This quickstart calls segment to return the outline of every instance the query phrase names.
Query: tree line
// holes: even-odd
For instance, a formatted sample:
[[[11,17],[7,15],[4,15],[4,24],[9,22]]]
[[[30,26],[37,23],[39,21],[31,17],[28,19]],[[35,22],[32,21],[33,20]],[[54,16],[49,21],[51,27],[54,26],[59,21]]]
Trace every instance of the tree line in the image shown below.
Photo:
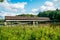
[[[37,17],[37,15],[29,14],[22,14],[18,15],[15,16],[23,16],[26,17],[24,16],[31,17]]]
[[[51,19],[49,20],[56,21],[60,21],[60,10],[57,9],[52,11],[51,10],[40,12],[39,13],[37,16],[40,17],[49,17]]]

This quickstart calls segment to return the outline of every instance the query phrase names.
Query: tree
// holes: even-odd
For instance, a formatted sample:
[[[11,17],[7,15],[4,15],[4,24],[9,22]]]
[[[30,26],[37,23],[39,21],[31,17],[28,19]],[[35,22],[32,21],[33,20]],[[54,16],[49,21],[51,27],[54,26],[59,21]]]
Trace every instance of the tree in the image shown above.
[[[60,11],[58,11],[57,14],[56,19],[59,20],[60,20]]]
[[[51,11],[49,14],[49,18],[52,20],[56,20],[57,15],[57,11]]]
[[[48,15],[45,11],[43,12],[39,12],[38,17],[48,17]]]
[[[50,10],[41,12],[38,12],[40,13],[36,16],[41,17],[49,17],[51,21],[52,20],[55,21],[60,20],[60,10],[58,9],[52,11],[51,10],[49,11]]]

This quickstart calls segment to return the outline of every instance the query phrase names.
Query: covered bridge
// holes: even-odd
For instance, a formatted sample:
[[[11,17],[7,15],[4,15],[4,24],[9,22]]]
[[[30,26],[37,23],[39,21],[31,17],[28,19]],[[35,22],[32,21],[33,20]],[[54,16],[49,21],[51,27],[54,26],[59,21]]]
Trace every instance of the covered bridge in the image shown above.
[[[51,20],[47,17],[28,17],[24,16],[26,17],[22,16],[5,16],[5,24],[7,24],[9,22],[26,22],[24,23],[28,22],[32,22],[34,24],[38,24],[38,22],[48,21]]]

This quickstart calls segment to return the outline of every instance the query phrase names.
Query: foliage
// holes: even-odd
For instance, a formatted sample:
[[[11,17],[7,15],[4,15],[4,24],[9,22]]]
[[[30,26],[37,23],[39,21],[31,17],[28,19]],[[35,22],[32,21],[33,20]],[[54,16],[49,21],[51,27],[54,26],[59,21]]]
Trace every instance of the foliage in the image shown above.
[[[16,16],[23,16],[32,17],[36,17],[38,15],[28,14],[23,14],[19,15]]]
[[[53,25],[51,28],[48,24],[48,26],[32,26],[28,25],[22,26],[24,25],[21,25],[17,26],[11,26],[13,27],[9,26],[0,27],[0,40],[60,40],[60,27],[58,26],[57,25],[54,29]]]
[[[49,17],[51,20],[56,21],[58,20],[59,22],[60,18],[60,10],[57,9],[52,11],[51,10],[40,12],[39,11],[38,17]]]

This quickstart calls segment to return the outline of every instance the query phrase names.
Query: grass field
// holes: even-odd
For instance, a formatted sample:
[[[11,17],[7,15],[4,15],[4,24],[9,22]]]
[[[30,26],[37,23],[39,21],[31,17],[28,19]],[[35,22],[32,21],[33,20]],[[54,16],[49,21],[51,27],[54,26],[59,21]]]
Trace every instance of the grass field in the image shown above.
[[[0,27],[0,40],[60,40],[60,26],[56,26],[44,25],[43,24],[41,25],[37,26],[39,25],[21,25],[9,26],[4,26]]]

